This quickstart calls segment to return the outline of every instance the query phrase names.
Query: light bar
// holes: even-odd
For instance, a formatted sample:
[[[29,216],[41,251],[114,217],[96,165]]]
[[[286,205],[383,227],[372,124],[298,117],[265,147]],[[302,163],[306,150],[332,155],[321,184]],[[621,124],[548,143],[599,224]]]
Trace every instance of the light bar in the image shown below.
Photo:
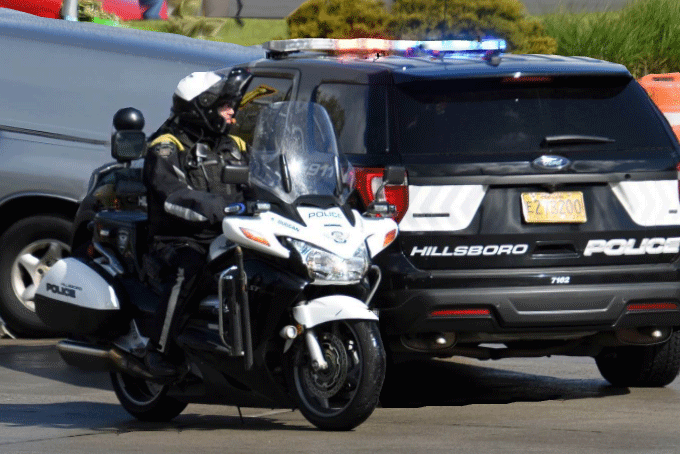
[[[370,38],[344,39],[316,38],[299,38],[295,39],[270,41],[262,45],[266,51],[281,53],[289,53],[301,51],[313,51],[347,53],[370,53],[377,52],[410,54],[417,51],[429,53],[476,53],[492,51],[505,51],[507,47],[506,41],[502,39],[458,40],[428,41],[404,40],[389,40]]]
[[[335,39],[317,38],[300,38],[296,39],[280,40],[268,41],[261,46],[266,50],[276,52],[287,53],[301,51],[305,50],[310,51],[332,51],[336,50]]]
[[[421,49],[425,51],[444,52],[461,52],[500,51],[505,51],[507,47],[506,41],[501,39],[485,39],[481,40],[454,40],[432,41],[417,41],[403,40],[393,41],[395,50],[404,52],[410,49]]]

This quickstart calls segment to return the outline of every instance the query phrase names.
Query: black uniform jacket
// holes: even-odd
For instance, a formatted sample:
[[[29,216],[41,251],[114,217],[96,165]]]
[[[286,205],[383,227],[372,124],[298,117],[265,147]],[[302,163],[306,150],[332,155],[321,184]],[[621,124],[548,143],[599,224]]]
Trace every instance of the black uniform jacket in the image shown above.
[[[244,164],[245,143],[241,139],[234,137],[226,137],[212,150],[208,149],[199,159],[174,136],[170,134],[164,134],[153,140],[150,144],[144,164],[143,177],[147,192],[150,237],[186,237],[204,241],[213,238],[220,232],[220,223],[224,216],[224,208],[229,204],[243,201],[243,194],[236,186],[221,183],[221,171],[224,164]]]

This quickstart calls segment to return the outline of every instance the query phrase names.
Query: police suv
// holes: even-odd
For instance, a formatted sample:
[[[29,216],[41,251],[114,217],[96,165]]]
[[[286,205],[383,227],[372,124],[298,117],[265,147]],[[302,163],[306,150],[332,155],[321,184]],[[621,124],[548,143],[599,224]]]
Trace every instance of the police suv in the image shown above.
[[[666,119],[622,65],[581,57],[504,54],[505,41],[490,39],[416,42],[412,41],[301,39],[265,43],[269,57],[246,65],[254,75],[231,133],[250,139],[259,110],[266,104],[288,99],[311,100],[324,105],[332,119],[340,148],[356,167],[357,203],[366,206],[378,200],[394,205],[400,230],[397,241],[378,257],[383,280],[372,304],[380,316],[384,340],[394,358],[464,356],[485,359],[525,356],[573,355],[594,357],[603,376],[613,384],[625,386],[665,386],[674,380],[680,369],[680,219],[678,176],[680,147]],[[406,185],[382,185],[385,168],[406,174]]]
[[[487,359],[521,356],[574,355],[594,357],[601,374],[611,383],[624,386],[667,386],[680,370],[680,236],[680,208],[678,182],[680,147],[667,121],[624,66],[584,57],[504,54],[505,41],[492,39],[417,42],[411,41],[299,39],[266,43],[268,58],[248,65],[254,76],[243,108],[238,113],[239,135],[250,136],[257,111],[266,103],[292,98],[322,103],[333,120],[340,148],[356,167],[358,193],[365,207],[377,198],[395,205],[400,232],[395,244],[378,258],[383,280],[373,304],[380,316],[385,341],[395,357],[414,355],[445,357],[459,355]],[[388,166],[402,168],[408,179],[406,185],[382,187],[383,170]]]

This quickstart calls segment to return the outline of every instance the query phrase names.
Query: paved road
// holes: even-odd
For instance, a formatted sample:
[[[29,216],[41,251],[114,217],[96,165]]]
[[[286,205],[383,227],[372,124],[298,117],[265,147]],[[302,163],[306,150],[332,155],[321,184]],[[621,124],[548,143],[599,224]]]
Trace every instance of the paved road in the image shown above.
[[[83,453],[104,452],[127,453],[274,453],[287,452],[320,453],[373,452],[406,453],[434,452],[497,453],[513,452],[568,453],[680,453],[680,435],[677,422],[680,409],[680,380],[665,389],[625,389],[612,387],[602,380],[591,360],[583,358],[518,359],[492,363],[463,360],[456,362],[424,362],[409,365],[410,376],[402,381],[396,408],[379,408],[366,423],[350,433],[326,433],[315,430],[299,413],[286,410],[245,409],[243,422],[235,408],[191,405],[170,424],[140,423],[130,418],[117,403],[104,374],[79,372],[62,364],[51,341],[22,341],[0,340],[0,453]]]

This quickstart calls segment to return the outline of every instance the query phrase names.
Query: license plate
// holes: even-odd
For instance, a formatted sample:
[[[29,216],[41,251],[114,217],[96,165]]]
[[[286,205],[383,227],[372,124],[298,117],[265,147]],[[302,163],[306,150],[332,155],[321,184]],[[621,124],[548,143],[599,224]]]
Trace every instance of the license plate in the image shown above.
[[[583,196],[583,192],[564,192],[546,193],[528,192],[521,194],[522,209],[525,221],[528,223],[585,223],[587,219],[586,214]]]

